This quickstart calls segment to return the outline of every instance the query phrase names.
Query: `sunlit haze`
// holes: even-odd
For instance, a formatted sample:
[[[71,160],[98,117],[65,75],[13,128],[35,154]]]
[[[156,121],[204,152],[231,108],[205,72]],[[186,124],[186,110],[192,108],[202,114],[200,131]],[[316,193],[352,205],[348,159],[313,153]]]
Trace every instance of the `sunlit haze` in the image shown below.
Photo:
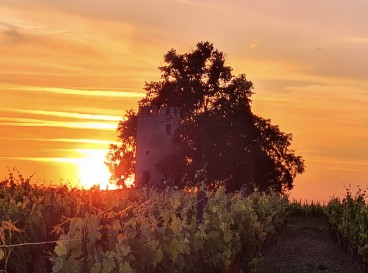
[[[77,149],[76,151],[81,153],[84,156],[76,160],[76,165],[78,166],[80,179],[80,183],[82,187],[90,188],[91,186],[98,185],[102,189],[110,188],[111,189],[116,187],[108,183],[110,175],[108,168],[103,164],[106,154],[106,149]]]
[[[24,176],[34,174],[39,180],[58,181],[62,178],[88,186],[98,183],[106,187],[108,174],[103,162],[109,143],[117,141],[115,129],[118,121],[128,108],[136,109],[138,100],[144,96],[144,82],[159,79],[158,68],[163,62],[162,57],[172,47],[183,53],[192,49],[198,41],[209,41],[226,54],[227,63],[234,68],[235,74],[244,73],[254,83],[253,110],[257,114],[270,119],[284,131],[293,134],[293,149],[306,160],[306,172],[297,177],[291,196],[298,199],[326,200],[345,191],[344,186],[368,186],[368,64],[367,60],[368,40],[368,2],[360,0],[295,1],[289,0],[273,1],[155,0],[116,1],[46,0],[4,0],[0,6],[0,173],[3,178],[7,175],[7,167],[16,167]]]

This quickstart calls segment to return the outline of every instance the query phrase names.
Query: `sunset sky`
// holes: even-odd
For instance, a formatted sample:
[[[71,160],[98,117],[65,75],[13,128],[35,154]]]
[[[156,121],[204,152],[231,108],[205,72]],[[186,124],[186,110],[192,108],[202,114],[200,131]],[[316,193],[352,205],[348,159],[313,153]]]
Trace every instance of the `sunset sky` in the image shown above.
[[[125,110],[137,107],[137,101],[143,97],[144,82],[159,79],[157,67],[161,64],[163,54],[173,47],[181,53],[189,51],[200,41],[210,41],[220,50],[226,53],[227,63],[233,67],[236,74],[245,73],[254,84],[253,109],[256,114],[269,118],[284,131],[294,135],[293,148],[305,159],[307,170],[296,179],[292,197],[311,200],[327,200],[331,195],[344,193],[344,186],[368,185],[368,1],[364,0],[309,0],[252,1],[238,0],[104,0],[0,0],[0,178],[7,176],[7,167],[17,167],[24,176],[35,174],[35,180],[55,181],[64,180],[76,181],[88,178],[88,167],[91,158],[103,160],[108,144],[116,140],[115,129]]]

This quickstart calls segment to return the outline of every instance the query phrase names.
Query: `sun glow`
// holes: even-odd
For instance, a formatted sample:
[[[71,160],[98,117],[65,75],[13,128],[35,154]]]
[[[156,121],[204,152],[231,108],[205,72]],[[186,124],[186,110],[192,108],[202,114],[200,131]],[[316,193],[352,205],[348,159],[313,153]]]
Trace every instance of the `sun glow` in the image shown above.
[[[76,163],[79,169],[80,186],[84,188],[89,188],[98,184],[100,189],[114,189],[117,187],[109,182],[110,173],[107,167],[104,163],[105,158],[107,151],[103,149],[76,149],[77,152],[84,156],[78,159]]]

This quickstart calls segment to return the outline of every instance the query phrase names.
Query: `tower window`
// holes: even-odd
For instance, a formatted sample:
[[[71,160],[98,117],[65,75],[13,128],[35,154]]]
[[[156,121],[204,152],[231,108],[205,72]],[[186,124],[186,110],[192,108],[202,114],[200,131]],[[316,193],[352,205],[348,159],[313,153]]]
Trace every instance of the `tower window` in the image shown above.
[[[171,135],[172,131],[172,127],[171,124],[166,124],[166,135]]]
[[[146,153],[146,155],[149,155],[150,153],[151,152],[147,150]]]

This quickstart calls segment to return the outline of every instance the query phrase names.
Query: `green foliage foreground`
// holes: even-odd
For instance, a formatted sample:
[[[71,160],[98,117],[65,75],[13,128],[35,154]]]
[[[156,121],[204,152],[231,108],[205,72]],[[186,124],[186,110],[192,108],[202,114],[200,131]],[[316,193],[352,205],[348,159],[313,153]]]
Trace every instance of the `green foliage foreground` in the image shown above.
[[[288,202],[287,198],[274,193],[266,194],[255,191],[252,195],[246,195],[242,192],[226,193],[223,187],[212,190],[203,190],[205,198],[192,189],[186,191],[170,188],[159,191],[135,190],[101,191],[96,188],[90,190],[70,189],[65,186],[54,187],[32,185],[28,179],[11,175],[0,183],[0,272],[33,272],[41,269],[45,272],[201,272],[239,272],[250,268],[278,233],[289,216],[308,217],[326,219],[329,227],[331,238],[343,248],[350,259],[364,269],[368,270],[368,209],[366,202],[365,191],[360,190],[354,195],[349,189],[344,198],[333,198],[325,205],[314,203]],[[204,203],[203,218],[199,222],[198,213],[198,204]]]
[[[368,271],[368,209],[366,201],[366,191],[359,189],[356,194],[352,194],[351,190],[347,188],[346,196],[342,199],[336,197],[331,199],[325,209],[330,229],[330,234],[333,240],[334,240],[340,245],[351,260],[356,264],[360,265],[364,269],[364,273]]]
[[[252,195],[246,196],[241,192],[227,193],[221,186],[214,190],[204,190],[205,199],[199,199],[195,188],[187,191],[171,189],[160,191],[151,191],[148,199],[146,190],[102,191],[94,189],[88,191],[84,190],[68,189],[64,187],[47,187],[31,186],[27,180],[11,178],[0,183],[0,266],[3,272],[14,272],[21,263],[27,265],[25,271],[37,266],[40,256],[46,258],[45,262],[51,272],[125,272],[240,272],[240,268],[248,268],[259,255],[264,245],[280,230],[286,219],[288,200],[274,193],[266,194],[255,191]],[[4,247],[4,245],[46,241],[61,240],[56,243]],[[203,218],[200,222],[197,215],[198,204],[204,202]]]

